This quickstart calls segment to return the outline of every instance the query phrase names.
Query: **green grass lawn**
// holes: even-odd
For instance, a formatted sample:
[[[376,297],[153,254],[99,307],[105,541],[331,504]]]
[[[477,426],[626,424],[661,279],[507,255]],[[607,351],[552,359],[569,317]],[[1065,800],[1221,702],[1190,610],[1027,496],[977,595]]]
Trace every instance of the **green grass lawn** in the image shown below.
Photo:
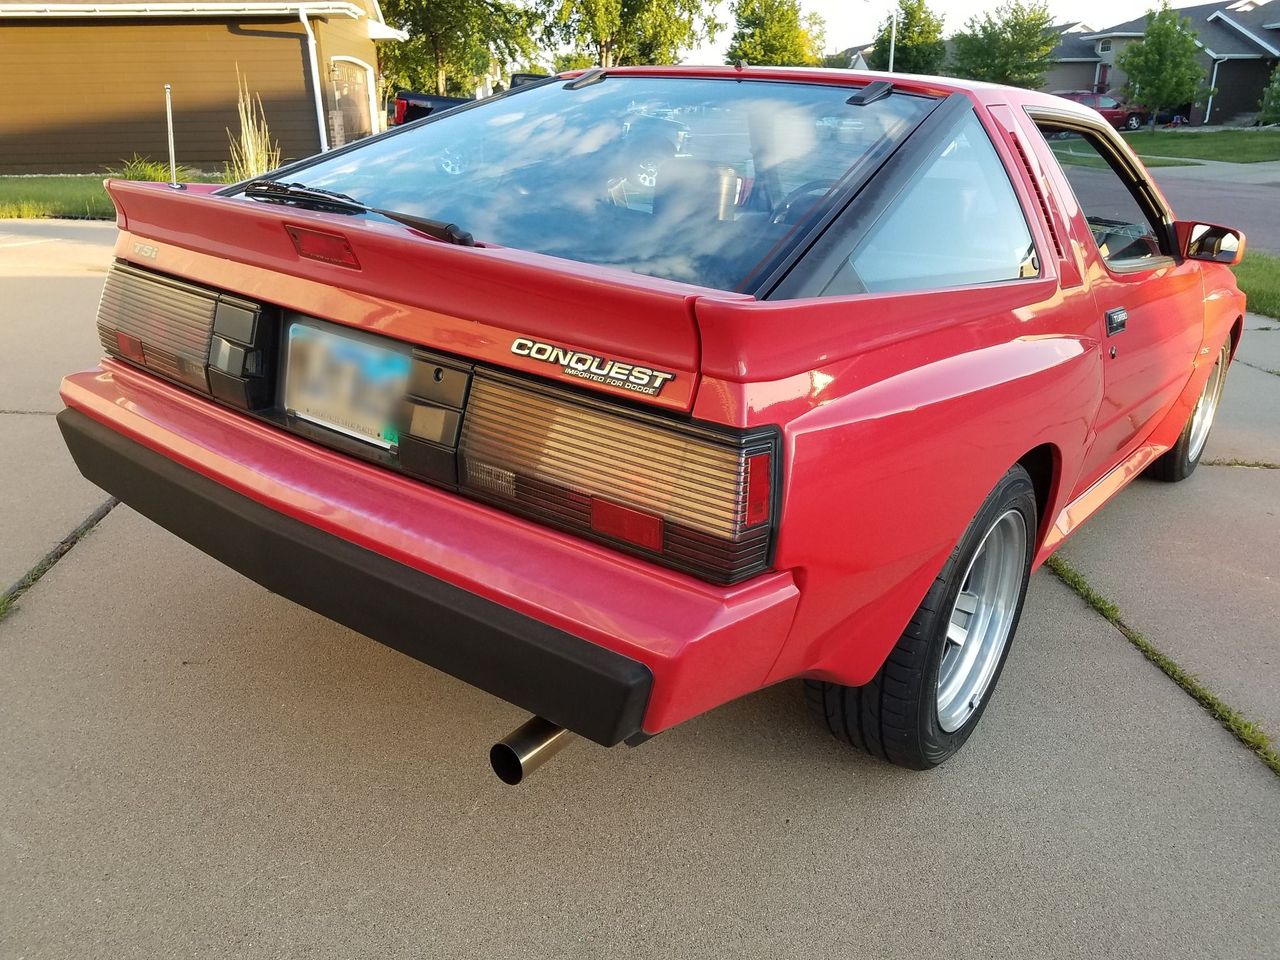
[[[1124,134],[1131,147],[1141,156],[1171,157],[1244,163],[1280,160],[1280,131],[1233,129],[1202,133],[1183,131],[1147,131]]]
[[[109,219],[114,218],[114,207],[102,187],[103,175],[72,176],[0,177],[0,218],[38,218],[47,217]]]
[[[115,215],[114,207],[102,186],[102,181],[108,174],[61,176],[0,176],[0,219],[29,218],[112,219]],[[220,178],[205,175],[195,171],[180,170],[179,179],[200,182],[220,182]],[[162,173],[167,180],[167,166]]]
[[[1280,256],[1259,252],[1246,252],[1243,262],[1234,269],[1239,285],[1248,298],[1247,309],[1251,312],[1280,319]]]

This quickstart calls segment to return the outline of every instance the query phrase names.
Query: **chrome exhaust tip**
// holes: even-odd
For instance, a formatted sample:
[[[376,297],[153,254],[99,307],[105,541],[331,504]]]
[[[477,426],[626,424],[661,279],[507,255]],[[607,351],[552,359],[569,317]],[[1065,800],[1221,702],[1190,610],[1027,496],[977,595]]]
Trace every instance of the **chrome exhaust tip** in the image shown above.
[[[490,761],[494,772],[503,782],[513,786],[520,783],[570,742],[570,731],[541,717],[534,716],[506,737],[493,745],[490,751]]]

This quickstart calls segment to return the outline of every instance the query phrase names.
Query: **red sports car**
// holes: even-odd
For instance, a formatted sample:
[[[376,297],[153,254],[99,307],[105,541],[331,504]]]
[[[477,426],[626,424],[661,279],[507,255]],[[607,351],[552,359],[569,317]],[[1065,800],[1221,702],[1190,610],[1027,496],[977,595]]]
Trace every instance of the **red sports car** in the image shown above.
[[[638,742],[736,697],[796,677],[831,732],[893,763],[926,769],[953,755],[980,722],[1010,649],[1032,569],[1139,472],[1179,481],[1196,469],[1241,330],[1245,304],[1230,271],[1245,243],[1232,229],[1177,220],[1134,155],[1095,112],[1040,93],[939,79],[811,69],[650,67],[590,71],[545,79],[231,187],[110,182],[121,231],[96,320],[106,359],[63,382],[62,434],[84,475],[169,530],[269,589],[526,709],[535,719],[491,751],[497,773],[515,783],[575,733],[604,745]],[[655,163],[638,163],[627,130],[646,114],[685,133]]]

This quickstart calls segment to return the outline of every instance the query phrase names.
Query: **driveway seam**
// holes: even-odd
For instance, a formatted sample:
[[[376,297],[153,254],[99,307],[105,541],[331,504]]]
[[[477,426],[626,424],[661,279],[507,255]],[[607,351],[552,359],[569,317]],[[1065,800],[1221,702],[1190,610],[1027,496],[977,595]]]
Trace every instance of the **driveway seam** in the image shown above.
[[[1243,364],[1248,367],[1252,368],[1271,375],[1280,377],[1280,370],[1272,369],[1255,364],[1237,357],[1235,361]]]
[[[51,569],[120,502],[117,498],[111,497],[98,507],[20,578],[0,595],[0,622],[15,608],[17,600]]]
[[[1048,557],[1046,565],[1057,577],[1109,623],[1145,657],[1188,694],[1242,744],[1258,757],[1273,773],[1280,777],[1280,754],[1266,732],[1210,691],[1193,675],[1124,621],[1116,604],[1096,591],[1080,573],[1058,554]]]
[[[24,409],[0,409],[0,415],[31,415],[54,416],[58,415],[53,411]]]
[[[1249,460],[1238,458],[1211,458],[1201,460],[1200,464],[1206,466],[1274,470],[1280,470],[1280,463],[1257,460]]]

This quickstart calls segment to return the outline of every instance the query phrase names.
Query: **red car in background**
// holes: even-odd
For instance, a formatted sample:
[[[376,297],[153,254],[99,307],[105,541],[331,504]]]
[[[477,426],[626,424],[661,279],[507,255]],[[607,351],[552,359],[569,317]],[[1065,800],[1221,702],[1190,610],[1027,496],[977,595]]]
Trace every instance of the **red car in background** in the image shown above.
[[[1119,130],[1137,131],[1149,120],[1149,112],[1143,107],[1132,104],[1127,104],[1113,96],[1106,94],[1099,94],[1088,91],[1061,91],[1053,95],[1076,102],[1095,110],[1100,114],[1114,127]]]
[[[811,706],[835,735],[904,767],[931,768],[959,750],[985,711],[1011,646],[1031,571],[1138,473],[1181,481],[1201,458],[1246,309],[1230,269],[1244,250],[1232,229],[1177,219],[1132,152],[1091,109],[1035,92],[932,78],[815,69],[654,67],[598,70],[546,79],[230,187],[109,182],[121,232],[96,321],[106,359],[63,382],[60,428],[82,473],[148,517],[266,587],[530,711],[536,717],[490,753],[496,772],[514,784],[575,733],[605,745],[634,744],[728,701],[780,681],[803,678]],[[649,169],[626,130],[643,114],[677,118],[688,133]]]

